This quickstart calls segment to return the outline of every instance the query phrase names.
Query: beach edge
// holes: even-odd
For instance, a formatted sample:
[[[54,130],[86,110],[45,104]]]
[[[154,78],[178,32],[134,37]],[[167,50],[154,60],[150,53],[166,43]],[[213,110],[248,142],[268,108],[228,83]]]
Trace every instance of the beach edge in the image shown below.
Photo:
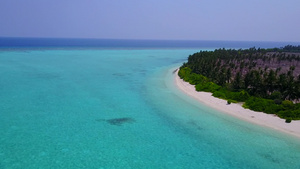
[[[258,125],[282,132],[291,135],[300,139],[300,120],[296,121],[294,120],[290,123],[285,123],[285,119],[282,119],[272,114],[268,114],[261,112],[257,112],[247,109],[243,108],[240,103],[235,103],[227,104],[227,100],[220,99],[213,96],[212,97],[212,93],[206,92],[199,92],[195,90],[195,86],[190,84],[179,77],[178,75],[179,67],[175,70],[173,69],[172,71],[174,75],[174,83],[177,88],[184,93],[189,96],[193,98],[199,102],[205,105],[234,117],[239,119],[245,121]]]

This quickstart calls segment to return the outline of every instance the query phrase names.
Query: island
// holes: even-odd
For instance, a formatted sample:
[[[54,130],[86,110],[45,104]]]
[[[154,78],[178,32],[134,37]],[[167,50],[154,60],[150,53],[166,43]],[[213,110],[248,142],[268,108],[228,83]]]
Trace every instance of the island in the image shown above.
[[[293,134],[300,137],[300,105],[299,101],[300,97],[300,46],[293,46],[289,45],[281,48],[262,49],[253,47],[254,48],[234,50],[236,49],[217,49],[213,51],[202,51],[193,54],[188,57],[188,61],[181,66],[177,71],[176,83],[178,87],[186,93],[194,97],[200,101],[210,106],[235,116],[239,118]]]

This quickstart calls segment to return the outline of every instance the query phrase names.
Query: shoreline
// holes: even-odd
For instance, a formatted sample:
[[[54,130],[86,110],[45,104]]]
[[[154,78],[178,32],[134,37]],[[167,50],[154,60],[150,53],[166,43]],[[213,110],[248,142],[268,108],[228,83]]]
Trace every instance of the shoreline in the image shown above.
[[[175,75],[174,82],[176,87],[186,94],[190,96],[203,104],[227,114],[242,120],[255,124],[273,129],[296,137],[300,140],[300,120],[296,121],[294,120],[290,123],[285,123],[285,119],[280,118],[275,115],[263,113],[264,112],[257,112],[247,109],[243,108],[240,103],[232,103],[228,105],[226,100],[220,99],[212,96],[212,93],[206,92],[196,92],[194,85],[192,85],[187,82],[183,81],[178,75],[179,68],[173,72]]]

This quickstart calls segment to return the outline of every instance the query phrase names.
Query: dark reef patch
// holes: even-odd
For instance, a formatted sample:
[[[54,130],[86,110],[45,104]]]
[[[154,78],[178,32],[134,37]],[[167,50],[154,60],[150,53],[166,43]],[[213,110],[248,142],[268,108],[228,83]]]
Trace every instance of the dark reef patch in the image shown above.
[[[111,125],[121,126],[122,125],[126,123],[133,123],[136,121],[132,118],[124,117],[123,118],[119,118],[107,119],[97,119],[96,121],[102,122],[103,121],[104,121],[110,124]]]
[[[205,128],[202,127],[197,123],[196,122],[191,120],[191,121],[188,122],[188,124],[192,126],[198,130],[202,130]]]
[[[111,75],[115,76],[119,76],[120,77],[125,76],[130,74],[122,73],[114,73]]]
[[[258,155],[267,160],[271,161],[273,163],[278,163],[281,161],[272,155],[274,154],[272,153],[269,154],[265,153],[258,153]]]

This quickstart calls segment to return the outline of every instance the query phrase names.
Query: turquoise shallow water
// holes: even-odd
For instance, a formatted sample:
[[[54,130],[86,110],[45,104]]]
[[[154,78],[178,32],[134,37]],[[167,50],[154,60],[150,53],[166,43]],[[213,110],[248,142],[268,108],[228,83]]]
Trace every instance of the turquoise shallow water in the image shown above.
[[[300,168],[300,141],[290,136],[244,122],[228,116],[198,103],[182,93],[174,87],[172,70],[186,60],[188,55],[198,51],[194,49],[177,49],[112,50],[40,50],[0,51],[0,169],[13,168],[103,168],[107,169],[120,168],[289,168]]]

